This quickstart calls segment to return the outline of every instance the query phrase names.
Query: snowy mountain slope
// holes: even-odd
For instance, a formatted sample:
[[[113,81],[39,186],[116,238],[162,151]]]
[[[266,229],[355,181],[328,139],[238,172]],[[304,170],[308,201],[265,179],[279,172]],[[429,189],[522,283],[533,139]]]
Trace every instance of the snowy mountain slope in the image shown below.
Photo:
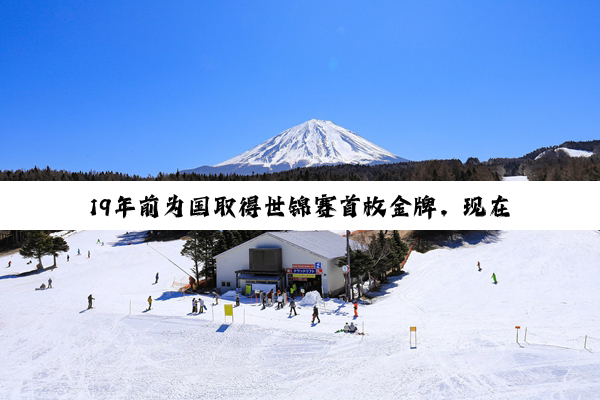
[[[571,157],[591,157],[594,153],[590,151],[572,149],[563,147],[559,147],[554,149],[550,149],[543,152],[536,157],[535,160],[545,157],[552,153],[557,153],[562,152],[566,154]]]
[[[365,337],[332,333],[352,318],[352,306],[331,299],[320,306],[322,324],[310,326],[310,309],[298,307],[299,317],[288,318],[288,310],[262,309],[247,299],[234,312],[235,322],[224,324],[223,299],[212,309],[212,298],[203,295],[210,312],[192,317],[191,298],[173,295],[171,281],[184,279],[186,275],[162,255],[187,270],[192,262],[179,255],[183,241],[143,244],[141,235],[132,232],[84,231],[66,237],[70,247],[71,262],[60,256],[57,270],[12,279],[4,276],[27,270],[26,260],[15,254],[0,256],[0,306],[0,398],[215,398],[285,396],[298,391],[308,398],[387,398],[595,398],[600,390],[600,316],[600,294],[596,280],[600,267],[600,234],[596,232],[558,231],[508,231],[487,238],[479,244],[431,251],[426,254],[413,253],[406,266],[409,274],[393,279],[371,305],[360,305],[357,325],[366,331]],[[417,326],[418,342],[415,350],[409,347],[409,326]],[[52,276],[54,289],[43,291],[33,290]],[[90,292],[96,297],[94,310],[85,311]],[[154,297],[153,309],[145,313],[147,296]],[[520,346],[515,342],[515,325],[521,325]],[[492,285],[491,273],[496,272],[499,283]],[[582,350],[585,334],[590,351]],[[528,328],[527,344],[523,341],[524,327]],[[153,285],[156,272],[160,273],[159,283]],[[481,262],[483,272],[477,272],[477,261]],[[95,245],[98,237],[106,246]],[[12,268],[4,268],[12,259]]]
[[[355,133],[337,125],[330,121],[313,119],[287,130],[259,145],[235,157],[211,167],[203,167],[181,171],[185,173],[230,173],[245,174],[280,171],[295,168],[322,165],[345,164],[374,164],[409,161],[395,155],[363,138]]]

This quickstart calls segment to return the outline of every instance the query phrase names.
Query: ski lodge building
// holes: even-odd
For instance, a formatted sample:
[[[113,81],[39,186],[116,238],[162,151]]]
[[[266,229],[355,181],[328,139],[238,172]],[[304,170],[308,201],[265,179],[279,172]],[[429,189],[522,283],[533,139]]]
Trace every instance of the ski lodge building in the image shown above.
[[[284,289],[295,283],[297,287],[303,286],[306,291],[317,290],[323,296],[336,296],[344,291],[344,275],[341,268],[337,266],[338,260],[346,255],[346,238],[329,231],[286,231],[282,232],[268,232],[215,256],[216,264],[217,288],[222,293],[235,289],[241,289],[243,294],[249,294],[257,290],[268,291],[272,289]],[[349,240],[353,250],[361,247],[359,243]]]

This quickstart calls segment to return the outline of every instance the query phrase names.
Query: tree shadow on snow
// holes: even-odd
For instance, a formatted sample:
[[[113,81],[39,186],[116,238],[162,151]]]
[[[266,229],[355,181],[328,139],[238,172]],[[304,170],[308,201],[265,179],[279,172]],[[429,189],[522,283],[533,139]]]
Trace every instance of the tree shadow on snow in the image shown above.
[[[398,286],[400,281],[410,273],[406,272],[402,274],[397,276],[392,276],[388,277],[387,282],[383,284],[376,290],[375,289],[371,290],[364,295],[365,298],[370,299],[387,295],[392,289]]]
[[[40,269],[36,269],[16,274],[15,274],[0,276],[0,280],[7,279],[17,278],[27,276],[36,275],[42,273],[46,271],[51,271],[57,268],[54,265],[52,266]]]
[[[473,246],[481,244],[489,244],[498,242],[499,240],[500,231],[468,231],[466,232],[458,232],[450,238],[446,240],[442,240],[438,242],[438,245],[445,248],[455,249],[465,245],[469,245]]]
[[[216,332],[220,333],[224,333],[231,325],[232,324],[222,324],[217,330]]]
[[[176,298],[184,297],[183,293],[179,291],[166,291],[168,292],[163,292],[160,297],[153,299],[155,300],[162,301],[171,299]]]
[[[145,240],[147,235],[147,231],[140,231],[138,232],[128,232],[117,237],[117,241],[113,243],[109,243],[114,247],[119,246],[125,246],[130,244],[132,245],[145,243]]]

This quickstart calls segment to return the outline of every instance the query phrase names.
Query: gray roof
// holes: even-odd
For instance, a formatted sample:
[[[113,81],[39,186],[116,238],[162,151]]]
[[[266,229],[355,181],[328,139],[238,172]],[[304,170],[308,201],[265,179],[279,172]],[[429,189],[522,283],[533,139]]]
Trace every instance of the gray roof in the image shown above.
[[[327,259],[334,259],[346,255],[346,238],[330,231],[285,231],[281,232],[268,232],[249,240],[237,246],[216,255],[215,258],[218,258],[261,237],[268,235],[277,239],[295,246]],[[364,249],[364,245],[350,239],[350,247],[355,250],[360,249]]]
[[[346,255],[346,238],[330,231],[286,231],[282,232],[268,232],[267,234],[286,242],[307,250],[328,259],[334,259]],[[350,239],[350,245],[352,249],[360,249],[362,245]]]

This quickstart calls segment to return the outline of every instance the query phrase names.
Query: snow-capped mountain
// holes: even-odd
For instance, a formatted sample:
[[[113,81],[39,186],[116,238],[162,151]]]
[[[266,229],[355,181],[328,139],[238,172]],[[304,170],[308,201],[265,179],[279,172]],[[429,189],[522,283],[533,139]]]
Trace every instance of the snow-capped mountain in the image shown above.
[[[368,165],[386,163],[404,162],[409,160],[400,157],[365,139],[355,133],[335,124],[330,121],[313,119],[293,127],[239,155],[212,167],[207,166],[181,171],[185,173],[214,174],[222,173],[227,174],[234,173],[242,175],[248,175],[253,173],[276,172],[301,167],[342,164],[359,164]]]
[[[562,147],[557,148],[549,149],[538,155],[534,160],[537,160],[550,155],[554,153],[558,154],[560,151],[571,157],[591,157],[594,153],[590,151],[573,149]]]

